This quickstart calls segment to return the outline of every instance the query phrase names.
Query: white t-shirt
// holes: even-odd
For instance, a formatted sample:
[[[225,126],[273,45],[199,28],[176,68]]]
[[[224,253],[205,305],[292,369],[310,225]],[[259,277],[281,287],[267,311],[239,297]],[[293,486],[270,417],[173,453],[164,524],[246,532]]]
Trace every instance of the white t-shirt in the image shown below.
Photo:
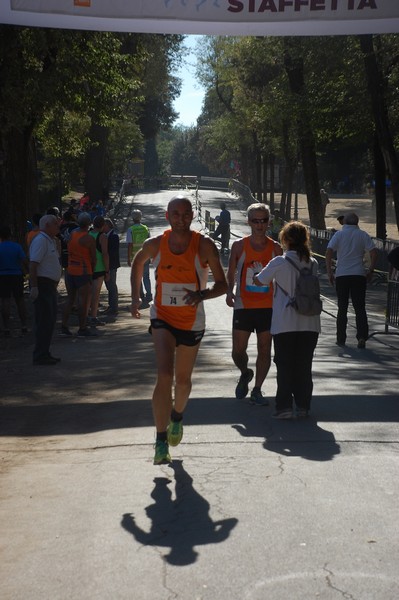
[[[273,281],[274,290],[273,309],[271,328],[271,335],[296,331],[310,331],[321,332],[320,315],[312,316],[308,316],[299,314],[294,307],[289,305],[290,299],[295,296],[295,292],[296,284],[299,274],[295,267],[285,260],[285,254],[297,264],[299,268],[309,267],[309,263],[300,260],[296,251],[291,250],[284,253],[284,255],[273,258],[259,274],[258,279],[263,284],[267,284]],[[318,263],[314,258],[310,258],[313,265],[313,273],[317,272]],[[279,285],[287,292],[288,296],[280,289]]]
[[[38,263],[37,274],[40,277],[45,277],[53,280],[57,282],[59,281],[62,273],[62,269],[55,240],[43,232],[40,232],[32,241],[29,249],[30,261]]]
[[[365,252],[374,249],[375,245],[368,233],[362,230],[356,225],[350,225],[344,224],[341,230],[336,232],[332,237],[327,248],[337,252],[336,277],[354,275],[358,275],[365,276],[365,268],[363,262]]]

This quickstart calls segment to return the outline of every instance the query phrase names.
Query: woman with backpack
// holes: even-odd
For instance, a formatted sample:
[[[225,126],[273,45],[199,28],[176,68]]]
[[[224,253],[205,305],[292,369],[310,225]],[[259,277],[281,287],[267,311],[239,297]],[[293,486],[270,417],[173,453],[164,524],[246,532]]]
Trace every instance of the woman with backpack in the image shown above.
[[[285,225],[279,235],[280,242],[284,250],[283,256],[276,256],[254,279],[254,283],[260,286],[273,282],[274,288],[273,311],[271,329],[274,345],[274,359],[277,369],[276,411],[272,417],[279,419],[291,419],[294,415],[293,408],[296,407],[296,417],[307,417],[310,409],[313,388],[312,371],[312,362],[320,331],[321,302],[319,293],[315,289],[315,275],[317,275],[318,263],[311,255],[308,229],[300,222],[290,222]]]

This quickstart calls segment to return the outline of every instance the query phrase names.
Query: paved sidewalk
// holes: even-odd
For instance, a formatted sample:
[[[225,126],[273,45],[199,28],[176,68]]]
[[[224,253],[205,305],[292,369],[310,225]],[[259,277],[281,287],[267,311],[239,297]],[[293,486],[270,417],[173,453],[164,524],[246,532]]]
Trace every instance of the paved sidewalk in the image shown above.
[[[356,600],[396,600],[399,596],[398,492],[399,410],[399,336],[374,335],[364,350],[357,350],[353,334],[346,349],[336,348],[333,292],[325,286],[332,298],[322,317],[322,330],[314,364],[314,397],[311,419],[281,423],[271,419],[275,389],[274,364],[263,388],[272,405],[263,409],[233,398],[237,372],[231,361],[230,318],[223,297],[207,303],[207,332],[200,350],[182,443],[172,451],[173,466],[152,466],[154,433],[150,401],[154,380],[154,357],[148,332],[148,310],[143,310],[141,320],[133,320],[126,310],[129,300],[129,271],[124,260],[118,276],[121,293],[121,311],[116,321],[100,329],[98,339],[54,338],[54,354],[62,356],[62,362],[53,368],[31,366],[33,337],[1,339],[0,464],[0,519],[1,541],[0,584],[1,600],[110,600],[226,600],[295,600],[352,598]],[[134,203],[144,209],[154,232],[164,228],[162,217],[168,195],[140,195]],[[372,330],[383,329],[381,291],[369,309]],[[246,231],[241,207],[233,206],[233,226],[239,235]],[[220,198],[205,194],[204,202],[215,215]]]

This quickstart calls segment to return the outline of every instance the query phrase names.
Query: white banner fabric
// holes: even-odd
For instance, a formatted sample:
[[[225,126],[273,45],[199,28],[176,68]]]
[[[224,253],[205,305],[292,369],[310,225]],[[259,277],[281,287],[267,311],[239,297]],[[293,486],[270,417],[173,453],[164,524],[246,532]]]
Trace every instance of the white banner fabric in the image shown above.
[[[187,33],[245,35],[311,35],[397,32],[399,24],[399,0],[9,0],[9,7],[5,8],[8,0],[1,0],[5,3],[0,9],[0,21],[26,25],[106,30],[137,31],[160,33]]]

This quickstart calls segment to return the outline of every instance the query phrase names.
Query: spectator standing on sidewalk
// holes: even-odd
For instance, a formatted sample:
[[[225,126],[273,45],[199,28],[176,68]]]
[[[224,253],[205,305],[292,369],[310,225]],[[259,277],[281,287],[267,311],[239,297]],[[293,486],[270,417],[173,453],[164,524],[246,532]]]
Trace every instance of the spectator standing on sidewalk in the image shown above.
[[[284,221],[283,220],[280,216],[279,210],[275,210],[271,220],[270,223],[270,230],[272,239],[276,241],[279,239],[279,234],[281,230],[284,225]]]
[[[337,220],[341,226],[342,227],[344,223],[344,219],[345,215],[342,214],[337,217]]]
[[[100,320],[97,316],[101,289],[104,281],[108,282],[110,277],[108,246],[108,239],[104,232],[105,219],[101,216],[96,216],[93,221],[93,229],[88,233],[95,240],[96,250],[96,263],[94,267],[93,274],[92,294],[90,310],[90,321],[91,325],[105,325],[105,322]]]
[[[358,227],[359,218],[355,212],[345,214],[342,229],[334,234],[327,247],[325,260],[328,277],[331,285],[335,285],[338,303],[338,309],[336,329],[336,345],[345,346],[346,341],[347,315],[350,296],[355,311],[358,348],[365,348],[369,332],[365,301],[367,282],[371,280],[377,258],[378,252],[370,236]],[[370,266],[366,273],[363,261],[366,252],[370,253]],[[332,270],[332,260],[335,252],[337,257],[335,276]]]
[[[218,222],[218,226],[212,236],[213,239],[216,240],[220,237],[221,245],[221,251],[222,253],[230,251],[229,250],[230,230],[231,216],[230,212],[227,210],[225,202],[221,202],[220,205],[221,213],[214,219]]]
[[[83,212],[78,215],[78,222],[79,228],[71,232],[71,236],[68,245],[68,265],[66,273],[66,285],[68,296],[63,312],[61,335],[68,336],[72,336],[72,332],[69,330],[68,325],[69,316],[77,298],[78,298],[78,310],[79,324],[78,337],[86,337],[91,335],[90,329],[87,325],[88,310],[91,298],[93,271],[96,261],[96,247],[94,238],[88,234],[88,230],[91,223],[90,214]]]
[[[70,239],[72,231],[78,228],[77,220],[76,219],[76,215],[73,210],[69,208],[68,210],[64,212],[63,219],[60,225],[60,233],[59,237],[61,242],[61,264],[63,269],[67,269],[68,263],[68,243]]]
[[[255,384],[250,397],[250,403],[261,406],[269,403],[260,390],[269,370],[271,361],[271,347],[272,337],[270,331],[273,301],[273,286],[256,286],[253,282],[254,275],[260,272],[269,262],[274,257],[282,254],[281,246],[266,235],[269,225],[270,212],[268,206],[262,203],[256,203],[249,206],[247,210],[248,224],[251,230],[251,234],[233,243],[231,250],[227,275],[228,289],[226,300],[227,305],[234,309],[233,320],[232,358],[241,373],[235,392],[236,399],[244,399],[248,393],[248,385],[254,375],[253,370],[248,368],[249,357],[247,351],[249,339],[252,333],[256,331],[257,341],[257,350]]]
[[[26,320],[26,310],[24,298],[24,275],[27,271],[27,261],[25,253],[21,245],[11,240],[11,230],[9,226],[4,225],[0,227],[0,287],[1,309],[5,337],[11,337],[10,325],[11,299],[13,295],[16,304],[19,317],[21,324],[21,330],[23,334],[27,333]]]
[[[128,245],[128,266],[131,266],[135,256],[142,247],[144,243],[150,236],[149,228],[141,222],[142,218],[142,213],[138,208],[132,211],[133,225],[128,228],[126,235],[126,241]],[[146,304],[152,301],[152,294],[150,276],[150,259],[144,265],[142,281],[140,289],[140,296]],[[145,290],[145,297],[144,294],[144,288]]]
[[[154,418],[157,433],[155,451],[154,464],[162,464],[171,462],[168,445],[177,446],[181,441],[183,434],[182,420],[191,389],[191,378],[201,340],[205,330],[205,315],[203,302],[226,293],[227,284],[216,245],[210,238],[190,229],[193,218],[193,210],[190,200],[182,195],[177,195],[169,201],[166,216],[171,228],[162,234],[145,241],[143,247],[136,255],[133,263],[131,276],[132,292],[131,315],[136,316],[141,303],[139,295],[144,266],[149,259],[153,259],[156,272],[156,291],[150,314],[152,335],[157,365],[157,379],[152,400]],[[210,268],[215,283],[207,289],[208,274]],[[174,383],[174,400],[171,398]]]
[[[391,250],[387,257],[390,264],[390,273],[389,273],[391,276],[394,268],[398,273],[399,269],[399,246],[398,246]]]
[[[320,315],[310,316],[299,314],[290,301],[294,296],[299,272],[286,258],[294,262],[298,268],[308,267],[317,272],[318,263],[310,254],[309,234],[305,225],[300,222],[290,222],[285,225],[280,234],[280,240],[284,250],[284,255],[273,258],[260,273],[254,277],[254,284],[265,285],[273,281],[275,291],[271,329],[274,345],[274,360],[277,370],[276,412],[271,416],[278,419],[290,419],[294,416],[292,403],[296,403],[296,417],[307,417],[310,409],[313,389],[312,370],[312,361],[320,330]]]
[[[115,228],[113,221],[109,218],[105,218],[104,232],[107,237],[108,243],[109,267],[109,280],[104,282],[108,291],[108,308],[102,313],[111,316],[116,316],[118,313],[118,298],[117,275],[117,271],[120,266],[120,254],[119,250],[120,244],[119,236]]]
[[[26,246],[28,253],[29,251],[29,247],[34,237],[40,233],[40,230],[39,225],[40,219],[43,215],[39,213],[34,213],[32,216],[32,229],[26,233]]]
[[[33,352],[33,365],[54,365],[61,360],[51,355],[50,346],[57,316],[57,288],[62,272],[56,237],[59,233],[59,219],[54,215],[45,215],[39,220],[40,234],[33,239],[30,246],[30,265],[29,269],[30,283],[30,297],[34,304],[35,331],[35,346]]]
[[[320,195],[321,199],[323,214],[324,218],[326,215],[326,210],[327,206],[330,202],[329,197],[326,191],[322,188],[320,191]]]

